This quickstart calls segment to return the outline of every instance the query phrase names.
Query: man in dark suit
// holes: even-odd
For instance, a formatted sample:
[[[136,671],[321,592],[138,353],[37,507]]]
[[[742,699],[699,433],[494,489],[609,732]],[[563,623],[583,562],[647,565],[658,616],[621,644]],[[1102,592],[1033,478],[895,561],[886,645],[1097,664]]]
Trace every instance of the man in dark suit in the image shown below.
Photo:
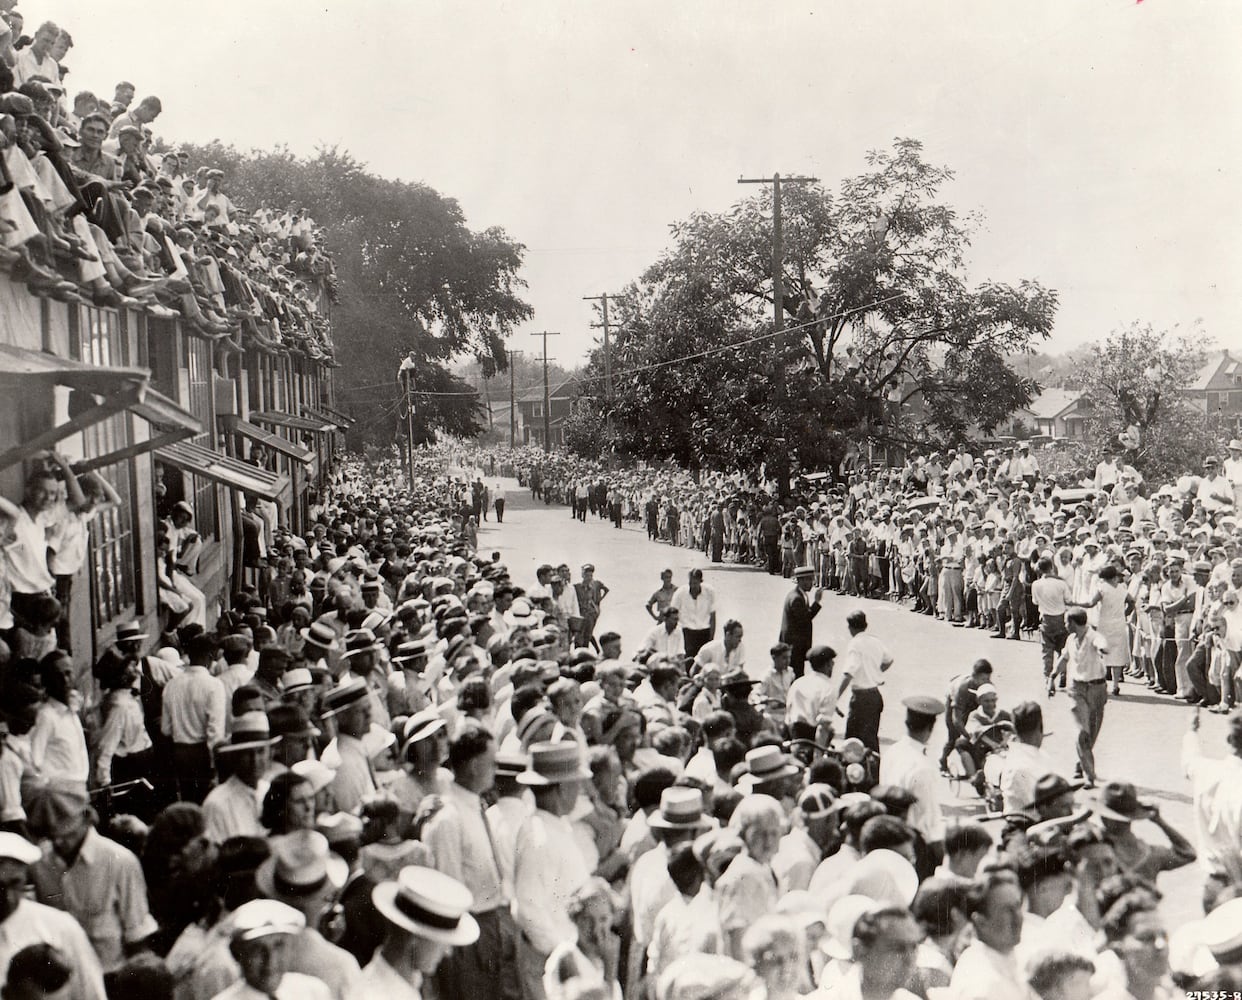
[[[816,588],[812,599],[807,596],[811,592],[815,569],[807,564],[796,568],[794,574],[796,585],[784,601],[779,640],[791,647],[791,667],[795,677],[801,677],[807,652],[813,644],[813,620],[820,610],[823,588]]]

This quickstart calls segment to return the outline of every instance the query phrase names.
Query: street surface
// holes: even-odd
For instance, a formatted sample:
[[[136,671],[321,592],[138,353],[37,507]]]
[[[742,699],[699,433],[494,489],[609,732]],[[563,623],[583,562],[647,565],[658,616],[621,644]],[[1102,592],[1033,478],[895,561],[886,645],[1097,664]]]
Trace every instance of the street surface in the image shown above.
[[[494,511],[479,530],[480,552],[498,551],[518,586],[532,587],[538,564],[568,562],[577,581],[581,564],[594,563],[597,577],[610,588],[595,632],[618,631],[626,657],[637,649],[654,622],[643,611],[647,600],[658,587],[661,569],[672,568],[676,585],[682,585],[690,568],[703,568],[705,584],[717,591],[719,629],[729,617],[743,623],[748,673],[758,678],[771,666],[767,648],[777,640],[783,601],[794,583],[749,567],[729,564],[713,565],[703,553],[648,540],[641,525],[629,523],[620,531],[589,513],[586,523],[574,522],[567,507],[535,500],[513,480],[501,480],[507,492],[505,522],[497,526]],[[983,656],[991,661],[1003,708],[1031,698],[1042,703],[1049,738],[1044,747],[1070,777],[1076,760],[1070,699],[1062,692],[1049,701],[1044,690],[1038,641],[993,640],[987,631],[954,627],[894,603],[845,597],[826,591],[814,638],[842,653],[849,639],[844,618],[857,606],[866,610],[870,632],[886,644],[896,659],[886,678],[880,740],[886,745],[904,734],[902,698],[918,693],[943,698],[949,680]],[[1168,820],[1194,842],[1188,782],[1180,772],[1180,745],[1193,710],[1128,681],[1120,698],[1110,700],[1095,756],[1100,778],[1134,782],[1141,797],[1151,798]],[[1164,911],[1170,927],[1201,916],[1202,871],[1194,865],[1161,876],[1159,887],[1165,896]],[[1206,753],[1218,757],[1226,751],[1224,717],[1203,713],[1201,737]],[[982,804],[965,783],[952,790],[946,780],[944,793],[949,813],[965,815],[982,812]],[[1162,834],[1148,822],[1136,825],[1138,836],[1162,843]],[[938,755],[945,733],[941,726],[933,737],[933,751]]]

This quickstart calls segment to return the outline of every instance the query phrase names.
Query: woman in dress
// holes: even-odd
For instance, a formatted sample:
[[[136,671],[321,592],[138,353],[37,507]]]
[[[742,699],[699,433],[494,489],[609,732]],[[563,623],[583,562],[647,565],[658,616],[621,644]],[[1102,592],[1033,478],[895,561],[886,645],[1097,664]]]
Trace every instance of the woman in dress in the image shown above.
[[[1105,640],[1107,650],[1104,658],[1111,684],[1111,693],[1117,696],[1120,692],[1119,684],[1130,662],[1130,642],[1126,615],[1127,589],[1116,566],[1110,563],[1103,566],[1096,574],[1096,583],[1089,597],[1083,601],[1069,601],[1068,605],[1089,608],[1099,606],[1097,630]]]

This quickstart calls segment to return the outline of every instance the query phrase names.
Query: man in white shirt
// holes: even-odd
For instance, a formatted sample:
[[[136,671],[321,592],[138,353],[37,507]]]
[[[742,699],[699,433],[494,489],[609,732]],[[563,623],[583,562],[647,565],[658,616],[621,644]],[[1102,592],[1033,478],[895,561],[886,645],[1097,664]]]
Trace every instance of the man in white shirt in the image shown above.
[[[939,714],[944,711],[943,701],[929,696],[912,696],[902,700],[906,710],[906,735],[884,751],[880,761],[879,783],[907,789],[915,799],[906,816],[906,821],[922,838],[926,856],[919,859],[925,874],[929,874],[942,859],[945,829],[937,761],[927,750]]]
[[[1049,695],[1054,695],[1055,687],[1052,683],[1053,668],[1056,659],[1063,650],[1068,633],[1065,619],[1067,603],[1071,596],[1069,585],[1056,573],[1052,558],[1040,558],[1038,564],[1039,578],[1032,585],[1031,592],[1032,600],[1041,614],[1041,651],[1043,659],[1045,681],[1049,687]]]
[[[271,736],[268,720],[264,711],[244,713],[234,721],[230,743],[218,747],[217,754],[229,754],[232,771],[230,777],[211,791],[203,802],[206,836],[218,845],[231,837],[242,836],[265,836],[265,831],[261,819],[261,805],[269,783],[264,779],[271,762],[271,748],[279,739]]]
[[[1081,774],[1088,788],[1094,787],[1096,774],[1093,749],[1102,725],[1108,696],[1107,685],[1107,669],[1103,660],[1107,649],[1104,638],[1087,624],[1087,611],[1080,607],[1075,607],[1067,613],[1067,622],[1070,634],[1057,668],[1057,675],[1067,675],[1074,704],[1073,713],[1078,730],[1077,747],[1079,762],[1076,772]]]
[[[856,737],[874,752],[879,753],[878,729],[884,702],[878,688],[882,681],[882,676],[893,664],[892,656],[880,641],[867,633],[867,621],[864,611],[856,610],[846,618],[851,637],[846,653],[842,679],[838,689],[838,699],[852,683],[853,687],[846,727],[846,738]]]
[[[695,658],[699,665],[717,664],[723,674],[731,670],[743,668],[746,663],[746,653],[742,641],[744,629],[741,623],[731,619],[724,624],[722,637],[705,643],[698,651]]]
[[[450,960],[455,953],[452,949],[468,949],[480,938],[480,928],[469,913],[470,893],[461,883],[437,871],[419,866],[409,866],[401,871],[397,881],[382,882],[372,890],[372,902],[386,924],[386,937],[362,973],[359,982],[343,1000],[422,1000],[417,984],[435,972],[446,956]],[[516,982],[508,985],[515,990]]]
[[[180,800],[201,803],[210,788],[212,777],[211,751],[224,737],[228,709],[224,684],[208,672],[215,657],[215,641],[204,633],[191,639],[186,651],[190,662],[182,671],[169,679],[163,688],[161,730],[173,743],[172,758]]]
[[[812,739],[825,746],[831,743],[838,697],[838,687],[830,681],[836,654],[831,647],[824,645],[812,646],[807,655],[807,668],[802,677],[795,679],[789,689],[786,702],[785,721],[792,738]]]
[[[537,743],[530,748],[530,768],[516,779],[533,790],[536,808],[519,829],[515,845],[513,917],[521,933],[518,945],[518,968],[524,996],[537,998],[544,996],[542,982],[548,956],[557,945],[574,938],[576,931],[567,909],[569,900],[591,875],[577,846],[568,816],[576,808],[582,783],[592,777],[575,742]]]
[[[37,77],[59,86],[61,80],[59,65],[50,53],[61,33],[61,29],[51,21],[43,23],[37,30],[31,45],[18,53],[14,68],[15,84],[19,86]]]
[[[1236,713],[1229,719],[1227,737],[1230,753],[1222,758],[1209,757],[1202,753],[1199,738],[1200,715],[1196,707],[1189,730],[1183,740],[1181,759],[1183,771],[1191,781],[1196,828],[1197,856],[1205,872],[1204,907],[1207,912],[1214,908],[1216,898],[1223,889],[1242,883],[1242,717]]]
[[[1218,459],[1213,454],[1204,459],[1203,472],[1196,495],[1206,511],[1210,514],[1225,510],[1232,510],[1234,506],[1234,485],[1220,470]]]
[[[662,622],[649,631],[638,651],[640,655],[644,652],[651,654],[662,654],[671,657],[679,657],[685,655],[684,633],[680,626],[680,613],[678,609],[670,605],[664,613]]]
[[[517,969],[513,962],[517,940],[500,863],[485,805],[478,795],[494,786],[496,771],[495,744],[486,728],[468,721],[449,746],[449,761],[455,778],[443,797],[443,807],[426,823],[421,838],[431,852],[434,867],[464,884],[474,898],[469,910],[481,930],[479,941],[451,952],[440,965],[436,979],[442,996],[505,997],[515,1000],[519,997]]]
[[[1224,461],[1222,470],[1232,489],[1235,512],[1242,512],[1242,439],[1234,438],[1228,444],[1228,456]]]
[[[1003,753],[991,754],[985,763],[984,770],[990,784],[999,785],[1002,796],[1004,813],[1015,813],[1028,809],[1034,800],[1036,782],[1045,775],[1057,773],[1057,766],[1042,748],[1044,733],[1042,710],[1036,702],[1028,701],[1016,705],[1012,712],[1015,736]]]
[[[959,957],[951,981],[951,994],[959,1000],[994,1000],[1001,997],[1019,998],[1030,995],[1020,973],[1015,951],[1021,939],[1023,919],[1023,894],[1016,877],[1011,872],[989,872],[973,885],[967,897],[967,914],[975,933],[975,939]]]
[[[716,625],[716,595],[712,588],[704,586],[702,569],[692,569],[689,573],[687,585],[677,589],[670,602],[670,607],[678,609],[684,638],[685,652],[688,657],[694,657],[700,648],[715,637]]]

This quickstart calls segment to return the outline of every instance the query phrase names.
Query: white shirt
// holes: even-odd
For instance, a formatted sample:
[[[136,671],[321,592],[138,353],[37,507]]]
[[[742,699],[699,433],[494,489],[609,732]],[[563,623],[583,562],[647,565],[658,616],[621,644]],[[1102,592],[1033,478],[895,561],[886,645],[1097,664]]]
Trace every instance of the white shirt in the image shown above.
[[[726,650],[724,637],[721,637],[710,641],[702,646],[694,658],[701,664],[715,664],[720,666],[722,673],[744,667],[746,660],[744,644],[740,642],[732,651]]]
[[[85,784],[89,777],[89,764],[83,727],[76,711],[60,702],[50,698],[39,707],[34,727],[30,734],[31,758],[33,767],[45,777],[64,779]]]
[[[396,972],[383,956],[381,951],[377,950],[373,958],[362,971],[360,979],[356,985],[346,996],[345,1000],[374,1000],[378,998],[385,1000],[422,1000],[417,983],[412,983]]]
[[[897,741],[881,755],[879,782],[905,788],[916,797],[907,814],[907,823],[921,835],[928,844],[944,840],[945,828],[940,795],[940,785],[937,767],[927,753],[927,746],[907,735]]]
[[[331,1000],[331,994],[327,986],[321,981],[313,977],[293,972],[285,972],[274,994],[261,993],[248,985],[244,980],[240,980],[216,996],[213,1000]]]
[[[880,683],[884,664],[892,662],[892,658],[885,646],[877,639],[864,631],[852,637],[847,647],[844,671],[851,676],[851,682],[855,690],[876,688]]]
[[[637,944],[645,946],[652,942],[656,918],[665,905],[679,894],[668,872],[668,848],[662,843],[641,855],[634,864],[630,876],[630,891],[634,938]]]
[[[1183,769],[1193,786],[1193,805],[1195,817],[1198,860],[1207,873],[1224,876],[1235,882],[1242,882],[1242,759],[1232,754],[1220,759],[1208,758],[1201,753],[1197,732],[1188,732],[1183,740],[1181,760]]]
[[[473,894],[472,913],[483,913],[508,903],[498,856],[493,845],[493,835],[484,819],[483,805],[479,796],[453,781],[443,796],[444,805],[425,826],[421,838],[432,853],[434,867],[463,883]]]
[[[718,954],[723,952],[723,934],[721,930],[714,897],[710,888],[704,885],[696,896],[688,902],[679,891],[663,906],[656,916],[652,938],[648,948],[648,972],[656,977],[676,960],[691,954]]]
[[[1054,575],[1039,578],[1031,587],[1032,600],[1042,615],[1052,616],[1065,615],[1067,607],[1066,603],[1070,596],[1069,586],[1060,577]]]
[[[171,737],[175,743],[184,744],[206,743],[212,747],[223,739],[227,710],[225,702],[225,687],[218,678],[212,677],[204,665],[189,665],[165,684],[163,694],[161,728],[164,734]]]
[[[23,505],[19,506],[12,528],[15,539],[5,549],[8,559],[7,571],[13,592],[27,594],[47,592],[56,582],[48,568],[47,558],[49,521],[47,514],[40,514],[32,518]]]
[[[1106,679],[1107,673],[1102,654],[1107,651],[1107,645],[1102,636],[1089,626],[1081,639],[1072,633],[1068,637],[1065,648],[1065,652],[1068,658],[1067,675],[1069,682],[1090,682]]]
[[[665,625],[661,623],[650,630],[640,648],[662,654],[673,656],[684,655],[685,649],[683,632],[680,627],[674,629],[671,633],[667,631]]]
[[[260,822],[261,804],[268,787],[266,782],[260,782],[258,788],[252,788],[241,781],[234,775],[207,794],[202,806],[206,824],[205,835],[217,844],[236,836],[265,836],[266,832]]]
[[[1029,808],[1034,797],[1036,783],[1043,775],[1060,773],[1048,754],[1039,747],[1012,740],[1003,754],[994,754],[989,757],[989,763],[996,759],[999,772],[999,782],[1003,799],[1004,812],[1016,812]]]
[[[837,702],[839,685],[823,674],[809,669],[801,677],[794,680],[788,692],[785,716],[786,722],[791,725],[796,722],[817,725],[822,722],[833,722]]]
[[[1012,954],[1004,955],[977,940],[968,946],[958,959],[951,982],[951,989],[955,1000],[995,1000],[1000,997],[1021,998],[1029,995],[1019,971],[1016,957]]]
[[[26,947],[37,944],[52,944],[65,955],[73,969],[67,995],[70,1000],[106,1000],[102,969],[83,927],[67,912],[22,898],[8,919],[0,923],[0,977],[5,977],[13,956]]]
[[[713,589],[705,585],[700,588],[698,598],[692,596],[688,586],[679,587],[673,595],[669,606],[679,609],[680,614],[680,624],[683,629],[704,630],[711,628],[711,617],[716,609],[716,596]]]
[[[573,832],[569,819],[536,809],[519,829],[515,845],[513,917],[536,951],[546,955],[560,942],[576,940],[576,928],[567,913],[567,902],[589,876],[585,862],[573,844]]]
[[[807,889],[813,875],[821,860],[821,850],[803,827],[797,826],[782,837],[777,851],[771,863],[781,896],[791,891]]]

